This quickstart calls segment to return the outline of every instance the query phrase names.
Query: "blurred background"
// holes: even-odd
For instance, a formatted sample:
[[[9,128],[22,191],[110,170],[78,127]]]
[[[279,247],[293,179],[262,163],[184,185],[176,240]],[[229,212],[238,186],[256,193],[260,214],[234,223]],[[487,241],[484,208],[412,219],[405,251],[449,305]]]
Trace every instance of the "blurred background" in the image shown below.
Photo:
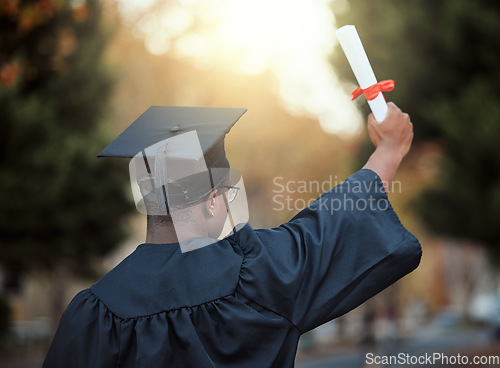
[[[462,353],[469,356],[499,354],[500,346],[500,83],[500,3],[495,1],[363,0],[100,0],[0,0],[0,190],[0,367],[40,367],[62,312],[76,292],[93,284],[145,240],[145,217],[135,212],[128,183],[128,161],[96,158],[96,154],[151,105],[246,107],[248,111],[227,136],[226,145],[231,165],[243,173],[250,207],[250,223],[255,228],[276,226],[286,221],[321,193],[321,183],[334,186],[359,169],[372,151],[364,125],[368,110],[364,97],[353,103],[348,95],[357,85],[335,37],[335,28],[355,23],[378,79],[395,79],[396,89],[385,96],[411,115],[415,133],[414,147],[403,163],[390,198],[404,225],[420,239],[424,251],[420,268],[354,311],[301,337],[296,367],[364,367],[365,353],[388,354]],[[291,183],[283,193],[277,183]]]

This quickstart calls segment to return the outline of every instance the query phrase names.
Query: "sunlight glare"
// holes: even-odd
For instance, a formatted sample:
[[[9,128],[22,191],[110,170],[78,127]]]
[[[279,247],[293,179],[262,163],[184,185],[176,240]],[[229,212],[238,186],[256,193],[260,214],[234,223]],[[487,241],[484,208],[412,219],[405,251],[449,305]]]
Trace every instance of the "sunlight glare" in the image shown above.
[[[349,137],[360,131],[362,119],[355,105],[341,86],[329,62],[329,58],[337,41],[335,35],[336,24],[331,7],[334,0],[254,0],[250,2],[242,0],[175,0],[161,8],[139,24],[149,52],[159,54],[172,50],[177,57],[186,57],[198,67],[223,64],[240,72],[256,75],[270,70],[276,78],[276,92],[285,108],[292,113],[316,117],[326,132]],[[335,0],[335,3],[342,4],[342,0]]]

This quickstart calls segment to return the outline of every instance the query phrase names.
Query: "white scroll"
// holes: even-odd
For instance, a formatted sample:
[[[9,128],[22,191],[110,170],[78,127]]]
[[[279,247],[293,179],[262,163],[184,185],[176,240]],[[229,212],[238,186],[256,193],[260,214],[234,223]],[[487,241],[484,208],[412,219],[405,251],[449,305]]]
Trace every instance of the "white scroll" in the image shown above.
[[[361,41],[354,25],[346,25],[336,30],[336,35],[357,80],[361,88],[365,89],[377,83],[376,78],[365,51]],[[375,99],[367,101],[374,116],[377,121],[382,122],[387,114],[388,106],[381,91]]]

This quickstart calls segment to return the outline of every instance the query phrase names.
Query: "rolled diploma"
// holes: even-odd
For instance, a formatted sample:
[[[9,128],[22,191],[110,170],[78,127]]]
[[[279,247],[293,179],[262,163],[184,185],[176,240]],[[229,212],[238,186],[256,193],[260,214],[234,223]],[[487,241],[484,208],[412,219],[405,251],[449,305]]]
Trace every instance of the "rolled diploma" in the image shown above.
[[[354,25],[347,25],[337,29],[336,34],[340,44],[345,54],[355,76],[361,88],[365,89],[378,82],[377,81],[361,41]],[[367,101],[375,118],[378,122],[382,122],[385,118],[388,108],[383,94],[380,92],[374,100]]]

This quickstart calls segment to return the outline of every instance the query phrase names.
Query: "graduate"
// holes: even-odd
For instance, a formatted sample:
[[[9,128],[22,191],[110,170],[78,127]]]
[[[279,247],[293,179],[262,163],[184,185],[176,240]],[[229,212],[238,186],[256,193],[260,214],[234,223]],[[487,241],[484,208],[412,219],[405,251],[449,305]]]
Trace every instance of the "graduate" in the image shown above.
[[[417,239],[404,228],[388,201],[386,193],[403,158],[409,151],[414,134],[410,117],[390,102],[385,120],[380,124],[370,114],[367,125],[370,137],[376,148],[364,167],[341,184],[328,191],[289,221],[273,229],[253,229],[231,206],[243,192],[233,177],[224,150],[224,137],[243,113],[244,109],[168,107],[151,107],[102,152],[99,156],[132,158],[131,173],[138,209],[147,214],[147,233],[145,242],[97,283],[76,295],[63,314],[43,367],[48,368],[80,368],[233,367],[238,368],[293,367],[299,338],[304,333],[350,311],[416,268],[421,259],[421,248]],[[226,235],[223,230],[229,221],[231,230]]]

